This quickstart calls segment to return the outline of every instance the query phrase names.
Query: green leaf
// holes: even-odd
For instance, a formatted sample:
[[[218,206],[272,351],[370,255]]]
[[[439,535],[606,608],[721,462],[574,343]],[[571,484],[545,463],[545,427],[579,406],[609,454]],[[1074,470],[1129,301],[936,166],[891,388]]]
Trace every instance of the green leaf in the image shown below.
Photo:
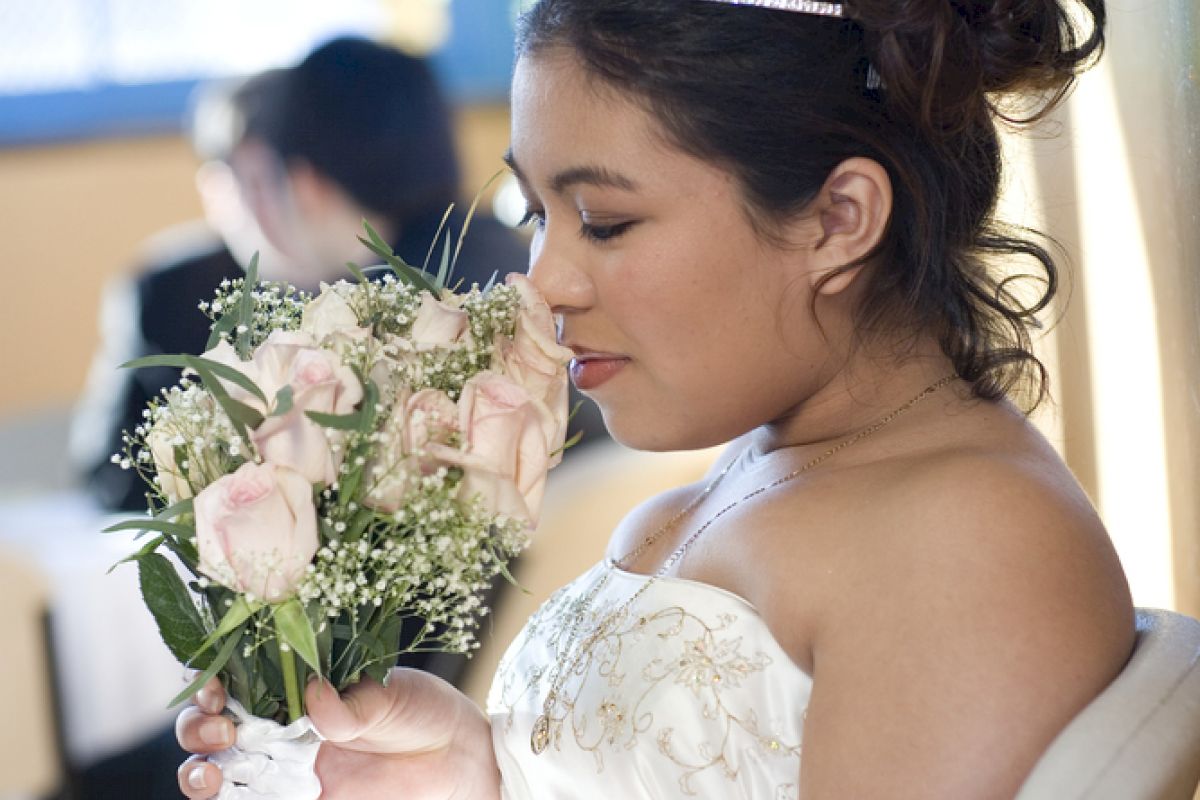
[[[236,315],[229,313],[225,313],[215,321],[211,327],[211,332],[209,338],[206,343],[205,350],[207,351],[212,349],[218,345],[222,339],[222,334],[226,334],[232,332],[236,326],[237,322]]]
[[[358,430],[362,433],[370,433],[374,427],[377,411],[376,407],[379,403],[380,391],[374,381],[368,379],[364,385],[364,398],[360,405]]]
[[[161,637],[173,655],[182,663],[187,664],[205,639],[205,628],[191,594],[170,562],[161,555],[149,553],[141,557],[139,564],[139,581],[144,600],[158,626]],[[191,659],[194,666],[203,667],[207,665],[207,661]]]
[[[390,246],[378,233],[369,222],[363,219],[362,222],[364,228],[367,233],[371,243],[380,252],[390,257],[394,255],[394,252]]]
[[[438,241],[444,234],[450,216],[456,205],[452,202],[445,211],[429,247],[425,261],[423,263],[422,271],[427,273],[430,261],[432,257]]]
[[[155,513],[154,518],[161,520],[167,520],[174,519],[187,514],[193,513],[194,509],[194,502],[193,498],[186,498]]]
[[[501,558],[496,559],[499,568],[499,572],[509,584],[518,589],[523,593],[532,597],[532,592],[520,583],[510,571],[507,561]]]
[[[194,536],[194,528],[188,525],[148,517],[144,518],[124,521],[103,529],[101,533],[110,533],[124,531],[152,531],[182,538],[190,538]]]
[[[284,642],[303,659],[306,664],[316,672],[320,672],[320,657],[315,633],[302,603],[297,599],[293,599],[275,608],[274,620],[277,633]]]
[[[254,409],[232,398],[216,378],[203,367],[198,367],[197,370],[206,388],[230,419],[235,429],[244,442],[249,446],[251,439],[249,431],[258,427],[263,421],[262,415]]]
[[[246,620],[265,605],[259,601],[249,602],[244,595],[238,595],[230,608],[216,628],[190,657],[189,661],[195,661],[206,652],[220,639],[230,634],[233,630],[238,629],[244,624]]]
[[[216,378],[235,384],[250,393],[266,405],[267,401],[265,393],[244,373],[226,364],[197,356],[188,356],[188,360],[193,368],[199,373],[203,371],[211,374]],[[211,389],[206,380],[206,387]]]
[[[247,268],[246,276],[243,283],[239,306],[237,312],[237,322],[239,329],[244,327],[247,331],[238,335],[235,348],[239,355],[246,359],[250,354],[250,339],[248,332],[253,323],[254,307],[253,292],[258,283],[258,264],[259,254],[255,252]]]
[[[384,243],[380,244],[360,236],[359,240],[362,244],[385,260],[400,279],[419,289],[438,294],[438,289],[430,280],[428,274],[409,265],[394,254],[389,246]],[[369,225],[366,225],[369,234],[372,230]]]
[[[560,454],[572,447],[578,444],[583,437],[584,431],[578,431],[559,448],[550,454],[552,457]]]
[[[445,287],[448,279],[451,273],[452,266],[451,257],[451,243],[448,235],[444,241],[443,254],[437,275],[434,282],[440,287]]]
[[[122,364],[120,368],[173,367],[181,369],[190,368],[198,372],[202,369],[219,378],[234,384],[248,391],[266,405],[267,399],[263,391],[246,375],[233,367],[223,363],[198,356],[186,355],[154,355],[138,358]]]
[[[305,411],[306,416],[324,427],[336,430],[349,431],[359,430],[361,413],[358,412],[346,415],[335,415],[312,411]]]
[[[294,403],[294,391],[292,385],[288,384],[279,389],[276,394],[272,410],[270,416],[275,417],[280,417],[285,415],[292,410]]]
[[[450,268],[451,273],[461,253],[466,236],[479,204],[489,187],[498,179],[509,171],[506,167],[499,170],[488,179],[476,194],[465,218],[454,253]],[[447,285],[443,281],[442,286]]]
[[[353,262],[347,262],[346,266],[356,280],[361,284],[366,283],[368,279],[360,266]]]
[[[171,701],[167,708],[173,708],[195,695],[210,679],[216,675],[229,660],[241,640],[242,628],[239,627],[228,637],[207,668],[182,692]]]
[[[107,570],[106,574],[110,574],[118,567],[123,564],[135,561],[139,561],[155,551],[160,546],[164,543],[166,537],[158,536],[147,543],[136,552],[116,562]]]

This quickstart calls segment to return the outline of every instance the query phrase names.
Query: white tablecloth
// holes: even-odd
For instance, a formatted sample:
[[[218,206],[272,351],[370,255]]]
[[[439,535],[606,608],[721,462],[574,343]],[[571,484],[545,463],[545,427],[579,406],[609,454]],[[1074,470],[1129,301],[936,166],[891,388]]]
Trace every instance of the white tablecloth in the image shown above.
[[[132,533],[100,534],[100,530],[118,519],[100,511],[86,496],[76,493],[60,493],[0,501],[0,541],[25,554],[43,569],[52,587],[51,604],[54,646],[63,707],[67,756],[79,768],[133,745],[170,723],[176,714],[165,707],[184,685],[184,672],[162,643],[152,618],[141,601],[135,564],[124,564],[107,576],[108,567],[136,549]]]

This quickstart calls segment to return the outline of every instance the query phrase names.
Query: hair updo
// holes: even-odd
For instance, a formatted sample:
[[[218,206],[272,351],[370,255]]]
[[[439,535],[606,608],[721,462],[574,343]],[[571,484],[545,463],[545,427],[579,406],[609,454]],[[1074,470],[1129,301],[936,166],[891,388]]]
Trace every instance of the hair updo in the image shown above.
[[[930,331],[977,396],[990,399],[1021,393],[1035,406],[1045,394],[1046,371],[1032,352],[1031,331],[1057,291],[1057,269],[1049,252],[1026,231],[1005,226],[993,218],[1000,187],[1001,157],[996,119],[1017,123],[1038,120],[1063,98],[1078,73],[1101,54],[1106,13],[1103,0],[846,0],[844,19],[695,0],[542,0],[522,17],[518,34],[518,55],[532,55],[556,47],[568,47],[593,76],[642,100],[660,121],[668,137],[686,153],[721,164],[739,179],[753,220],[764,234],[806,209],[838,163],[855,156],[869,157],[887,168],[894,190],[894,210],[856,314],[859,334]],[[1039,298],[1023,304],[991,263],[993,256],[1030,256],[1040,268]]]

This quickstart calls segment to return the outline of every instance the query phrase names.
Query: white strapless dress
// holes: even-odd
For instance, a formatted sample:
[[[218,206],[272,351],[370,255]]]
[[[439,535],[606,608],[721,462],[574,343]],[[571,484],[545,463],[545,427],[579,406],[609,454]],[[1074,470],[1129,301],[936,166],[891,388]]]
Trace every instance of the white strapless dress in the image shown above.
[[[649,578],[600,563],[551,597],[529,621],[500,663],[488,700],[495,747],[507,797],[513,800],[626,800],[686,797],[776,799],[797,798],[803,723],[813,681],[783,651],[754,607],[736,595],[704,583],[663,577],[647,586],[564,680],[559,702],[550,710],[550,745],[538,756],[531,751],[531,735],[562,657],[568,665],[578,651],[578,639],[586,640],[602,621],[644,587]],[[596,589],[597,594],[579,623],[576,647],[568,647],[577,608]]]

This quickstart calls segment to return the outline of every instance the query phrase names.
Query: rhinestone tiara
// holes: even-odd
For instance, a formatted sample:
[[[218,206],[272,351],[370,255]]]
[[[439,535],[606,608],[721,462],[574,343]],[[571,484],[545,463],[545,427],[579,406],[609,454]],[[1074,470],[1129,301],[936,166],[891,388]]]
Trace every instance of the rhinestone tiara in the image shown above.
[[[739,5],[760,7],[769,9],[840,18],[845,15],[842,3],[834,2],[824,2],[816,0],[705,0],[709,2],[717,2],[732,5]]]

